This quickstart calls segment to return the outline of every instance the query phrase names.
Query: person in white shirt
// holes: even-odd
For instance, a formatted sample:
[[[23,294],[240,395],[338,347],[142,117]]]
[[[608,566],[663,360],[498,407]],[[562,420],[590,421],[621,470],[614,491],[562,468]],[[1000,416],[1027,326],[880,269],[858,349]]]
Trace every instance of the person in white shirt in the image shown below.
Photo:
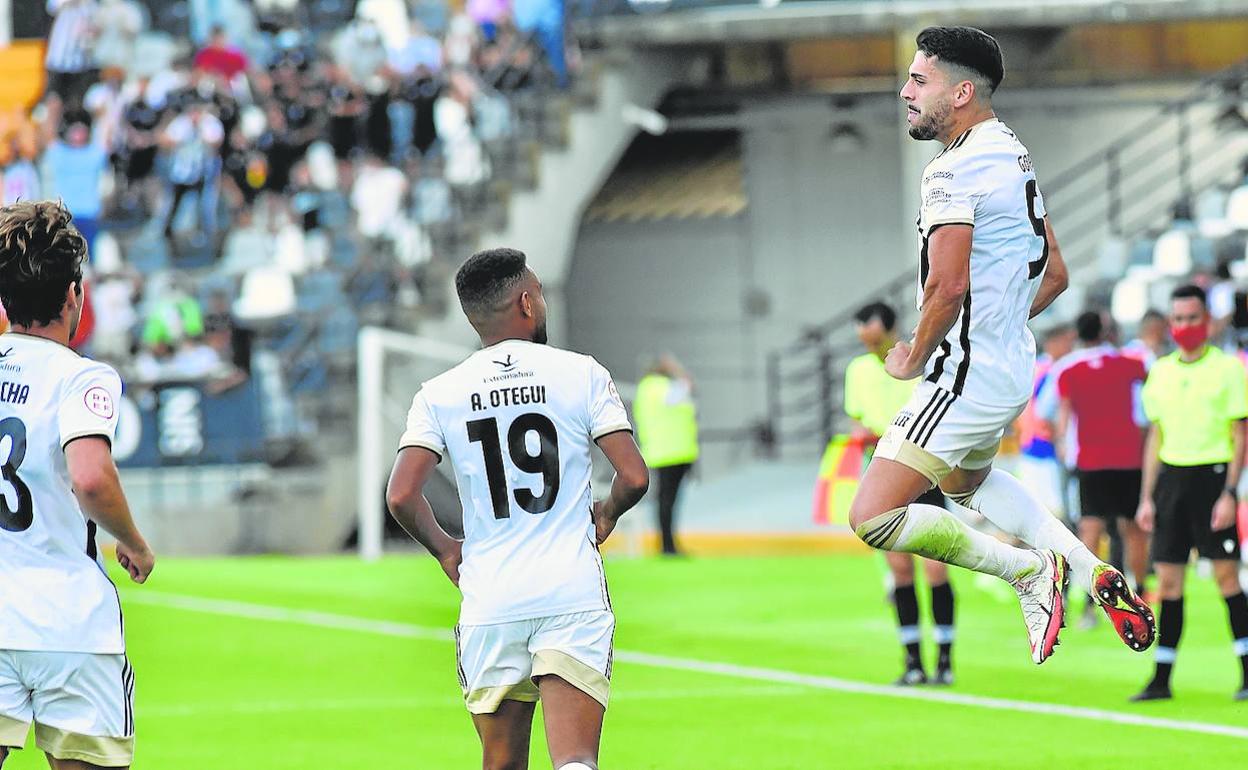
[[[1043,663],[1054,651],[1064,616],[1063,589],[1072,574],[1095,598],[1128,648],[1142,652],[1156,636],[1152,612],[1117,569],[1100,561],[1013,476],[992,466],[1004,432],[1024,410],[1032,393],[1036,344],[1026,324],[1065,290],[1069,278],[1040,194],[1033,161],[1026,147],[995,115],[991,98],[1005,75],[1000,46],[990,35],[970,27],[929,27],[917,35],[917,51],[900,95],[906,105],[910,137],[919,140],[939,139],[946,147],[923,171],[918,229],[921,239],[919,302],[921,314],[913,340],[899,343],[887,355],[885,370],[899,380],[923,378],[880,442],[850,510],[850,522],[866,544],[888,551],[910,553],[1003,578],[1015,588],[1021,603],[1034,663]],[[937,484],[954,504],[970,509],[1037,550],[1015,548],[975,530],[947,510],[915,501]]]
[[[415,396],[386,495],[391,515],[433,554],[463,595],[456,641],[459,682],[482,743],[485,768],[526,768],[535,701],[542,700],[551,761],[557,770],[596,769],[602,725],[609,694],[615,623],[598,546],[611,534],[619,518],[642,498],[648,486],[648,470],[634,441],[626,411],[608,371],[593,358],[546,345],[546,307],[541,284],[520,251],[503,248],[476,253],[456,273],[456,288],[463,310],[481,338],[483,349],[442,375],[424,383]],[[463,542],[453,539],[439,526],[422,489],[444,455],[450,455],[463,509]],[[595,503],[590,489],[592,444],[597,443],[616,472],[608,497]]]
[[[33,722],[37,742],[55,770],[130,766],[134,738],[133,671],[126,656],[119,596],[105,569],[96,541],[97,526],[117,538],[116,557],[135,583],[146,582],[156,558],[133,522],[111,453],[122,383],[110,366],[82,358],[68,347],[82,314],[82,265],[86,256],[86,241],[70,222],[70,214],[56,202],[21,202],[0,209],[0,296],[13,326],[0,337],[0,575],[0,765],[11,750],[23,748]]]

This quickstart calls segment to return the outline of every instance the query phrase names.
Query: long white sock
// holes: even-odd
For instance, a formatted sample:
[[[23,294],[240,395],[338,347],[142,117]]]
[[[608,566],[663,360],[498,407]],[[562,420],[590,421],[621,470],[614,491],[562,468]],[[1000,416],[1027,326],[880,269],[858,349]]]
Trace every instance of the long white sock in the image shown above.
[[[1066,557],[1071,567],[1072,577],[1086,590],[1090,587],[1093,568],[1101,563],[1073,533],[1068,529],[1015,477],[999,469],[992,469],[982,484],[968,497],[961,495],[948,497],[956,504],[979,513],[1003,531],[1034,547],[1054,550]]]
[[[565,764],[560,767],[559,770],[593,770],[589,766],[579,762],[575,762],[573,763]]]
[[[913,554],[1009,580],[1024,577],[1042,568],[1043,562],[1035,552],[1014,547],[969,527],[956,517],[940,507],[924,504],[914,503],[904,508],[895,509],[861,524],[855,531],[867,544],[880,549]]]

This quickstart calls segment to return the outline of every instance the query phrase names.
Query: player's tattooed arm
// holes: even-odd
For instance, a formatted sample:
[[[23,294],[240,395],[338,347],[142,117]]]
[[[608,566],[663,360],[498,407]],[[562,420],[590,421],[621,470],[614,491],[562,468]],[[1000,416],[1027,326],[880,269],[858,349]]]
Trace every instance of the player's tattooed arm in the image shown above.
[[[462,561],[462,542],[451,537],[437,522],[430,504],[423,494],[423,488],[441,458],[434,452],[423,447],[409,446],[400,451],[387,486],[386,499],[389,512],[408,534],[420,543],[437,559],[450,580],[458,587],[460,565]]]
[[[1041,285],[1030,310],[1029,318],[1034,318],[1050,305],[1053,301],[1065,291],[1069,283],[1069,273],[1050,222],[1047,215],[1044,220],[1045,224],[1045,235],[1048,245],[1047,267],[1041,280]]]
[[[899,342],[886,358],[886,371],[893,377],[903,380],[913,379],[923,373],[928,360],[956,322],[962,310],[970,284],[970,260],[973,232],[972,226],[960,224],[946,224],[932,231],[928,240],[929,270],[923,289],[922,310],[912,343]]]
[[[111,452],[110,443],[102,436],[89,435],[71,440],[64,448],[67,467],[74,493],[85,514],[117,540],[116,553],[118,562],[125,568],[134,582],[143,583],[154,568],[155,556],[136,526],[130,511]]]
[[[616,471],[608,498],[596,502],[593,507],[593,517],[595,525],[597,543],[601,544],[609,537],[620,517],[640,501],[648,489],[649,471],[630,432],[622,430],[599,437],[597,443]]]

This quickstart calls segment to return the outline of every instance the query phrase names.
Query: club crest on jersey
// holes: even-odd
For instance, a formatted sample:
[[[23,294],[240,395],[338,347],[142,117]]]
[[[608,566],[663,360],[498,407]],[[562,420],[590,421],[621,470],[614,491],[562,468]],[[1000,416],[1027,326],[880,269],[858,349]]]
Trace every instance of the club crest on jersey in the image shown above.
[[[1034,172],[1034,165],[1030,154],[1025,154],[1017,158],[1021,171],[1025,173],[1030,173]]]

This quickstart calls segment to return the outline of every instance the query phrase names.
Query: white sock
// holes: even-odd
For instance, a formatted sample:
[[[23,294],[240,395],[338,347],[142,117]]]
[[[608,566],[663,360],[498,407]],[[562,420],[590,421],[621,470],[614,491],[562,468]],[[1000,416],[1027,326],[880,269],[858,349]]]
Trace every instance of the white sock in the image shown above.
[[[861,524],[855,531],[867,544],[880,549],[914,554],[1013,581],[1042,568],[1042,561],[1034,552],[1014,547],[969,527],[955,516],[942,508],[925,504],[914,503],[903,509],[895,509]]]
[[[557,770],[594,770],[589,766],[579,762],[575,762],[563,765]]]
[[[968,500],[963,496],[948,498],[956,504],[979,513],[1003,531],[1034,547],[1053,550],[1066,557],[1070,565],[1073,578],[1086,590],[1090,587],[1093,568],[1101,563],[1073,533],[1068,529],[1015,477],[999,469],[993,469]]]

